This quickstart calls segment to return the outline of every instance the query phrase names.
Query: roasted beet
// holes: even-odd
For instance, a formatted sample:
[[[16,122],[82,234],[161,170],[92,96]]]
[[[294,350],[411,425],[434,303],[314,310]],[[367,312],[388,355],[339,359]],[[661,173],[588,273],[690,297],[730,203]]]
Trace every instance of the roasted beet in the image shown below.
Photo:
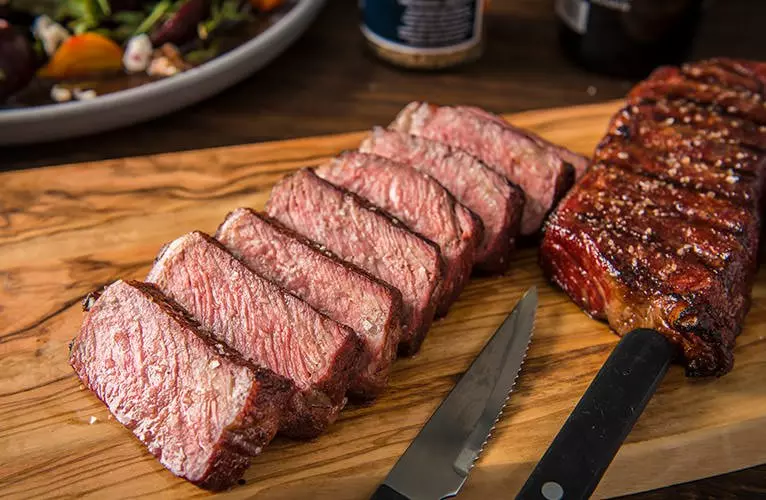
[[[159,26],[152,32],[150,36],[153,46],[157,47],[167,43],[171,43],[178,45],[191,39],[197,35],[198,24],[208,15],[210,7],[208,0],[187,0],[172,17]]]
[[[29,41],[15,28],[3,19],[0,19],[0,102],[25,86],[31,80],[34,75],[36,64],[35,53]]]

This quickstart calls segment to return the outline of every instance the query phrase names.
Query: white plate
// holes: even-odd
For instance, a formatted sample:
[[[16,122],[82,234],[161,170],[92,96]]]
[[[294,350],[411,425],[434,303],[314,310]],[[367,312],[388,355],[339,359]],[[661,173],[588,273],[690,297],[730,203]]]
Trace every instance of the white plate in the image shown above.
[[[318,14],[325,0],[299,0],[297,4],[271,26],[254,38],[231,51],[195,68],[171,77],[132,88],[101,96],[89,101],[79,101],[0,111],[0,145],[32,143],[68,138],[109,130],[148,120],[177,110],[205,99],[244,79],[271,61],[297,40]]]

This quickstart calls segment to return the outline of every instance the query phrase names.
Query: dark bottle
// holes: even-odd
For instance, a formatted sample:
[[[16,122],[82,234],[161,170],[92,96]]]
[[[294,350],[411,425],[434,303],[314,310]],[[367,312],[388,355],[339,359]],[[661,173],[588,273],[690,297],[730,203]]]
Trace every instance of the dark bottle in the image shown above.
[[[687,58],[702,15],[704,0],[556,0],[556,12],[559,22],[559,38],[564,52],[588,69],[597,72],[626,77],[640,78],[646,76],[652,69],[664,64],[679,64]]]

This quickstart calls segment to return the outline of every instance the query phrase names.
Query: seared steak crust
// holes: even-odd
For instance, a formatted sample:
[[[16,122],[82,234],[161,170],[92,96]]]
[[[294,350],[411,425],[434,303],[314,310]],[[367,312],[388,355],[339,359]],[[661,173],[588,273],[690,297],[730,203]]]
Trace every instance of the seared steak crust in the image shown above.
[[[217,239],[256,273],[275,282],[334,320],[351,328],[360,335],[365,344],[370,362],[351,384],[351,392],[356,396],[367,398],[377,395],[386,388],[389,373],[401,335],[401,315],[402,299],[399,291],[356,266],[347,262],[264,214],[245,208],[240,208],[229,214],[216,233]]]
[[[400,353],[411,354],[418,350],[432,322],[437,298],[435,292],[443,274],[443,261],[437,245],[411,231],[402,223],[360,197],[322,179],[310,169],[303,169],[279,182],[272,190],[266,209],[270,216],[328,249],[341,258],[357,265],[378,278],[400,290],[403,300],[403,329]]]
[[[700,104],[711,105],[717,112],[751,121],[760,125],[766,125],[766,102],[761,94],[748,91],[728,88],[713,84],[704,83],[686,78],[677,68],[669,67],[664,67],[657,70],[647,79],[635,86],[628,95],[628,102],[632,104],[661,101],[692,102]]]
[[[750,293],[757,264],[757,254],[766,159],[763,148],[766,143],[766,130],[763,126],[763,82],[747,74],[755,74],[752,64],[714,60],[686,65],[681,69],[662,68],[632,90],[628,105],[613,118],[607,135],[597,148],[593,167],[564,198],[545,228],[540,261],[547,276],[559,285],[590,315],[607,320],[620,335],[639,327],[655,328],[678,345],[689,375],[721,375],[732,369],[734,343],[750,304]]]
[[[117,281],[106,288],[90,307],[79,334],[72,344],[70,362],[83,384],[105,403],[118,422],[128,427],[158,460],[173,473],[207,489],[222,490],[234,484],[248,467],[251,457],[260,453],[276,434],[283,410],[294,389],[290,382],[268,370],[254,366],[226,346],[214,340],[176,304],[161,294],[154,286],[134,281]]]
[[[290,436],[307,438],[316,436],[335,420],[346,402],[345,395],[351,382],[366,364],[360,340],[352,330],[333,321],[293,295],[254,273],[216,241],[203,233],[195,231],[180,237],[163,248],[147,278],[188,311],[219,341],[227,344],[257,365],[265,367],[293,381],[298,389],[285,416],[281,431]]]
[[[525,197],[523,191],[511,183],[502,175],[489,168],[472,155],[439,142],[400,132],[376,127],[360,146],[359,151],[379,155],[407,165],[434,178],[448,190],[459,201],[479,217],[483,225],[483,237],[475,253],[476,267],[485,272],[505,272],[510,262],[510,254],[515,246],[515,240],[519,232]]]

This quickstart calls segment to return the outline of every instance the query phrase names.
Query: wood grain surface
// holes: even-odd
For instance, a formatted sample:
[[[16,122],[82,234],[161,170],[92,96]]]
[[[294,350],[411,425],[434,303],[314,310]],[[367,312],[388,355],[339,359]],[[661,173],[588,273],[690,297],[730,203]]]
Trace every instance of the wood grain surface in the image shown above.
[[[240,206],[263,207],[271,185],[284,174],[357,145],[361,133],[64,166],[0,174],[3,190],[0,218],[0,498],[71,496],[101,498],[165,496],[178,498],[208,494],[169,474],[129,432],[110,417],[103,404],[81,386],[67,363],[68,343],[78,330],[82,317],[80,302],[86,293],[117,278],[143,278],[160,245],[193,228],[213,232],[228,211]],[[229,492],[228,496],[276,499],[303,498],[367,498],[522,294],[531,284],[539,285],[541,298],[535,336],[521,377],[505,415],[460,498],[496,498],[509,496],[519,488],[617,341],[605,325],[587,318],[562,292],[546,284],[536,263],[536,249],[519,250],[507,276],[473,279],[447,317],[434,325],[419,355],[397,361],[389,390],[372,406],[347,408],[326,435],[307,443],[278,438],[252,465],[242,485]],[[609,469],[597,493],[598,497],[621,495],[720,474],[766,462],[766,385],[760,383],[766,363],[766,274],[760,273],[755,287],[752,309],[737,344],[735,371],[721,379],[689,380],[674,366]],[[509,117],[513,122],[586,154],[591,152],[617,103],[523,113]]]

